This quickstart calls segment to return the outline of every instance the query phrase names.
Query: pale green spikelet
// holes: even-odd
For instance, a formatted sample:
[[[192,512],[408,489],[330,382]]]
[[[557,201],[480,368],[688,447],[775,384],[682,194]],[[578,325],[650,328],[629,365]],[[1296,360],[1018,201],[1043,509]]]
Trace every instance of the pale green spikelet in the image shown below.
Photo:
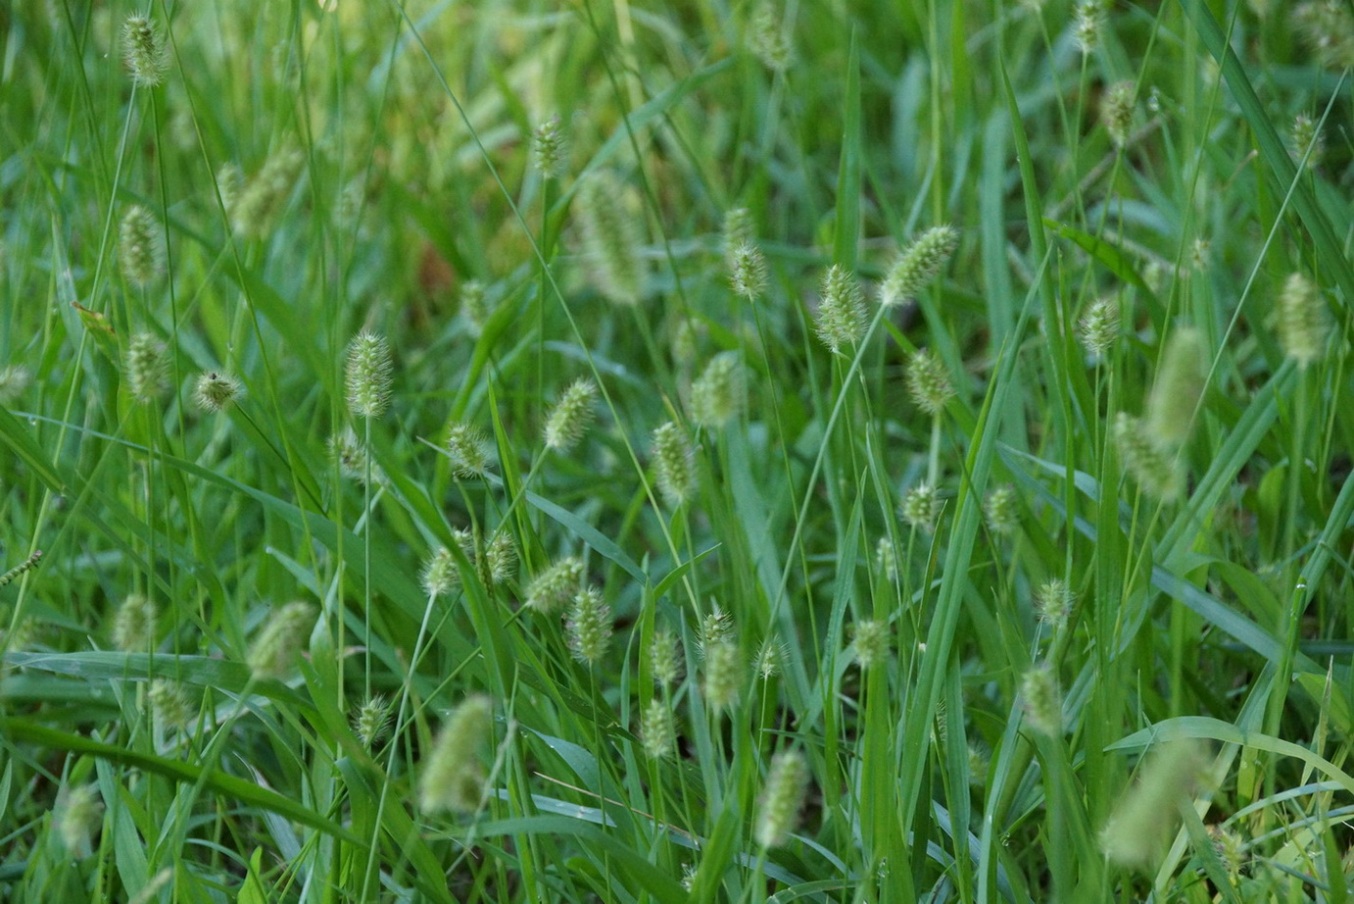
[[[1076,8],[1073,29],[1073,39],[1083,55],[1091,55],[1101,44],[1101,29],[1103,28],[1105,15],[1104,0],[1080,0]]]
[[[490,303],[485,285],[479,280],[469,280],[461,286],[460,309],[466,324],[468,334],[477,339],[483,334],[484,328],[495,310]]]
[[[693,365],[698,351],[698,329],[690,320],[682,319],[674,327],[670,344],[672,356],[675,363],[685,372]]]
[[[959,232],[950,226],[937,226],[927,230],[902,252],[888,273],[879,290],[879,303],[885,307],[893,307],[917,296],[938,274],[958,246]]]
[[[230,221],[234,223],[234,216],[233,212],[242,195],[244,187],[244,174],[238,165],[230,161],[222,165],[216,173],[216,188],[222,207]]]
[[[589,378],[580,378],[567,388],[547,417],[543,433],[544,442],[547,448],[559,452],[567,452],[578,444],[595,418],[594,408],[598,393],[597,385]]]
[[[554,563],[534,578],[527,587],[524,605],[528,608],[543,614],[549,614],[565,606],[580,592],[584,569],[582,561],[574,556],[568,556]]]
[[[490,578],[485,583],[487,587],[499,584],[511,577],[517,562],[517,554],[512,535],[505,529],[500,528],[484,547],[482,570]]]
[[[362,441],[351,428],[345,428],[341,433],[331,436],[328,443],[330,454],[338,466],[341,476],[359,483],[365,483],[368,479],[368,471],[373,482],[380,483],[384,481],[383,471],[372,462]]]
[[[140,15],[131,15],[124,22],[122,36],[123,59],[136,86],[146,88],[158,86],[163,80],[168,64],[164,42],[153,22],[147,17]]]
[[[235,404],[243,394],[243,388],[240,382],[232,376],[213,371],[201,374],[195,386],[194,401],[204,412],[218,413]]]
[[[644,269],[639,253],[636,224],[623,206],[623,187],[613,174],[599,171],[582,181],[577,198],[584,251],[592,270],[597,289],[605,298],[618,305],[637,305],[641,299],[644,281]]]
[[[1020,694],[1026,724],[1036,733],[1053,738],[1062,737],[1061,697],[1056,676],[1049,664],[1040,664],[1025,672],[1022,678]]]
[[[148,696],[156,722],[167,729],[176,730],[188,725],[193,715],[193,709],[188,694],[183,685],[178,682],[161,678],[153,681],[149,687]]]
[[[910,527],[927,532],[932,532],[940,512],[940,501],[935,488],[924,482],[910,488],[905,492],[900,504],[900,515]]]
[[[114,619],[112,637],[115,647],[124,652],[145,652],[156,644],[158,610],[155,604],[148,596],[134,593],[127,596],[119,607]]]
[[[146,404],[162,397],[168,392],[168,353],[164,344],[152,334],[142,332],[133,335],[129,341],[125,357],[124,371],[129,393],[136,402]]]
[[[1062,579],[1052,578],[1042,583],[1037,589],[1034,596],[1035,610],[1041,622],[1047,624],[1055,633],[1063,628],[1066,624],[1075,600],[1075,595]]]
[[[389,731],[392,715],[391,703],[386,697],[378,695],[369,699],[360,706],[352,716],[353,730],[361,744],[369,750],[379,745]]]
[[[1193,739],[1182,739],[1166,743],[1152,749],[1141,768],[1137,782],[1124,793],[1101,833],[1100,842],[1108,860],[1119,866],[1138,868],[1150,873],[1154,870],[1174,834],[1179,806],[1190,801],[1197,781],[1207,766],[1206,751],[1201,742]]]
[[[754,301],[765,292],[767,285],[767,269],[764,256],[755,243],[745,243],[733,250],[730,262],[730,284],[736,294],[750,301]]]
[[[1147,430],[1155,442],[1164,449],[1175,449],[1185,444],[1191,432],[1195,411],[1204,390],[1204,374],[1202,365],[1207,361],[1207,354],[1200,332],[1191,328],[1183,328],[1176,331],[1168,342],[1151,392],[1147,402],[1146,419]]]
[[[313,607],[305,602],[293,601],[275,611],[259,633],[249,651],[246,662],[255,680],[281,680],[287,676],[297,653],[306,647],[307,636],[316,619]]]
[[[659,760],[671,757],[676,750],[677,741],[675,719],[671,707],[662,700],[656,697],[649,702],[642,715],[639,734],[645,754],[652,759]]]
[[[1014,488],[1003,484],[990,491],[984,501],[984,514],[989,530],[998,535],[1008,535],[1014,533],[1019,526],[1019,508]]]
[[[449,716],[439,732],[426,762],[422,765],[418,785],[418,806],[423,813],[430,815],[445,811],[456,813],[470,813],[475,811],[483,798],[486,776],[480,757],[492,735],[492,706],[488,697],[476,694],[467,697]]]
[[[1354,66],[1354,12],[1341,0],[1310,0],[1298,5],[1294,10],[1294,20],[1319,64],[1335,70],[1343,70]]]
[[[775,72],[784,72],[789,66],[793,57],[793,50],[783,24],[784,15],[777,5],[769,0],[763,0],[754,11],[748,26],[747,45],[754,55],[769,69]]]
[[[944,363],[928,348],[921,348],[909,359],[906,369],[906,385],[910,396],[918,407],[924,412],[931,415],[939,414],[955,393],[948,371]]]
[[[1141,420],[1121,411],[1116,417],[1113,427],[1113,435],[1118,452],[1125,468],[1147,494],[1164,502],[1172,501],[1179,496],[1184,486],[1177,464],[1177,456],[1170,450],[1161,447],[1147,431]]]
[[[967,753],[968,770],[968,782],[975,787],[981,787],[985,786],[990,763],[990,757],[984,749],[970,742]]]
[[[888,623],[880,620],[862,619],[853,624],[853,647],[855,659],[862,671],[866,671],[878,665],[882,665],[888,662],[891,647]]]
[[[727,638],[712,642],[702,641],[704,660],[702,668],[703,674],[701,689],[707,706],[716,711],[728,710],[736,704],[741,694],[743,679],[743,662],[737,645]]]
[[[876,544],[875,557],[877,566],[882,570],[887,580],[891,583],[896,582],[899,572],[899,557],[890,536],[884,535],[879,538]]]
[[[1094,359],[1103,359],[1117,338],[1120,330],[1120,314],[1117,300],[1110,296],[1104,296],[1091,303],[1079,321],[1077,335],[1087,355]]]
[[[296,184],[305,163],[305,155],[297,148],[288,146],[275,151],[267,160],[261,170],[240,190],[236,199],[229,209],[233,227],[237,233],[246,238],[261,237],[270,229]]]
[[[817,312],[816,331],[820,339],[833,354],[840,354],[843,347],[858,345],[869,326],[861,289],[854,275],[839,265],[833,265],[826,274],[821,292],[822,298]]]
[[[765,638],[759,647],[753,663],[755,673],[761,680],[766,681],[782,672],[789,653],[789,647],[773,635]]]
[[[710,613],[703,618],[700,624],[698,632],[698,651],[703,659],[706,655],[710,647],[725,641],[731,640],[733,636],[733,624],[731,616],[716,604]]]
[[[121,274],[130,284],[140,287],[149,284],[164,272],[166,255],[163,235],[154,216],[141,205],[131,205],[123,216],[119,226],[118,260]]]
[[[364,330],[354,337],[348,346],[346,372],[346,397],[350,413],[356,418],[379,418],[388,408],[392,384],[393,364],[389,345],[383,336]]]
[[[1212,824],[1207,827],[1208,833],[1214,852],[1227,870],[1229,875],[1234,881],[1241,876],[1248,860],[1245,840],[1235,831],[1226,825]],[[1346,872],[1348,872],[1348,857],[1353,849],[1346,850]]]
[[[454,477],[461,479],[469,479],[482,476],[487,472],[489,465],[489,444],[482,431],[472,426],[461,423],[452,423],[448,429],[445,445],[445,454],[451,464],[451,472]]]
[[[1318,130],[1316,122],[1307,114],[1301,112],[1295,118],[1290,131],[1290,139],[1294,160],[1303,163],[1307,169],[1315,169],[1321,162],[1324,155],[1325,146],[1324,137]]]
[[[709,362],[699,378],[693,382],[690,396],[692,421],[699,426],[708,429],[718,428],[741,412],[744,393],[744,377],[742,360],[737,352],[727,351],[717,355]]]
[[[767,849],[783,845],[798,825],[800,811],[808,789],[810,777],[807,761],[800,752],[786,750],[773,756],[760,804],[754,835],[755,840],[761,848]]]
[[[1300,369],[1305,369],[1324,356],[1333,325],[1326,305],[1317,286],[1300,273],[1293,273],[1286,280],[1278,299],[1276,314],[1280,343],[1286,355],[1296,361]]]
[[[668,629],[660,629],[654,633],[649,655],[649,663],[655,685],[668,688],[674,687],[683,675],[680,639]]]
[[[32,373],[30,369],[22,365],[8,365],[0,369],[0,405],[11,406],[22,397],[32,383]]]
[[[559,118],[555,116],[541,122],[535,129],[532,146],[532,158],[534,166],[545,177],[549,179],[558,178],[563,172],[568,160],[568,148],[566,139],[561,130]]]
[[[573,600],[566,624],[566,632],[571,653],[577,661],[589,666],[595,665],[605,654],[610,643],[612,632],[612,612],[596,588],[588,587],[578,593]]]
[[[1114,146],[1121,149],[1125,146],[1129,138],[1134,110],[1135,84],[1130,81],[1122,81],[1114,84],[1107,90],[1101,104],[1101,120]]]
[[[722,249],[726,264],[731,267],[734,252],[742,246],[755,243],[756,235],[751,211],[744,207],[730,208],[724,215],[722,230]]]
[[[7,585],[20,577],[37,566],[43,555],[42,550],[36,550],[22,562],[0,575],[0,587]]]
[[[57,835],[68,852],[73,856],[81,858],[89,856],[92,850],[92,839],[102,819],[104,807],[96,786],[84,785],[76,788],[63,787],[53,814],[53,822]]]
[[[448,595],[460,585],[460,574],[453,555],[446,547],[438,547],[425,562],[421,574],[421,583],[426,594],[431,599]]]
[[[690,499],[696,488],[697,479],[694,464],[694,456],[684,430],[674,422],[667,422],[656,429],[653,434],[651,454],[654,464],[656,482],[664,498],[673,508],[677,508]]]

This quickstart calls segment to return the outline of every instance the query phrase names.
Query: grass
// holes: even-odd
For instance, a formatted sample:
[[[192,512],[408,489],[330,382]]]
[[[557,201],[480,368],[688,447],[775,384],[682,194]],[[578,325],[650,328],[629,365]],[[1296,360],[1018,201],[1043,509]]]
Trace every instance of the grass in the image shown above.
[[[1342,0],[1301,2],[807,4],[456,3],[49,3],[5,7],[0,178],[0,631],[0,897],[17,901],[1347,901],[1351,882],[1354,572],[1350,347],[1354,14]],[[958,244],[903,272],[898,256],[945,225]],[[536,166],[537,131],[553,120],[566,149],[551,172]],[[150,55],[129,64],[124,22],[141,14]]]

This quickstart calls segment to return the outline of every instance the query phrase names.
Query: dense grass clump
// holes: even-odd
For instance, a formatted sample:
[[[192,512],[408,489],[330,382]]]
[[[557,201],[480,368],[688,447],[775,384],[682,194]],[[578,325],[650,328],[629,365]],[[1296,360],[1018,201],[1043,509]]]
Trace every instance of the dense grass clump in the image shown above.
[[[0,241],[0,898],[17,901],[537,902],[1340,901],[1349,897],[1354,717],[1354,385],[1349,371],[1354,289],[1354,19],[1345,0],[663,4],[310,0],[131,4],[45,0],[0,9]]]

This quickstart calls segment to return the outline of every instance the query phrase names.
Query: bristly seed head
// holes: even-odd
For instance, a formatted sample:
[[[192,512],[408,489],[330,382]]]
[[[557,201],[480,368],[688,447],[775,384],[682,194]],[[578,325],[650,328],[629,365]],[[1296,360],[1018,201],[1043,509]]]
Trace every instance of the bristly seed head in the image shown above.
[[[595,417],[594,407],[598,392],[596,384],[590,378],[581,378],[568,387],[548,416],[544,428],[544,443],[548,449],[563,452],[571,450],[582,439]]]
[[[801,807],[808,789],[810,777],[808,766],[802,754],[797,751],[782,751],[773,757],[761,800],[755,832],[755,840],[764,850],[783,845],[797,826]]]
[[[383,336],[363,330],[349,343],[346,374],[347,400],[351,415],[356,418],[379,418],[386,410],[389,404],[392,382],[393,366],[390,348]]]
[[[157,623],[157,607],[149,597],[141,594],[132,594],[127,596],[119,607],[114,620],[113,633],[114,645],[123,652],[145,652],[156,643]]]
[[[238,401],[243,393],[243,388],[238,380],[228,375],[215,372],[208,372],[200,375],[195,388],[194,400],[202,410],[212,413],[218,413]]]
[[[1019,527],[1019,509],[1015,491],[1010,485],[1001,485],[990,491],[984,502],[984,513],[988,527],[994,533],[1000,535],[1010,535]]]
[[[1329,312],[1317,286],[1300,273],[1293,273],[1287,279],[1279,296],[1276,313],[1280,343],[1286,355],[1296,361],[1300,369],[1305,369],[1324,356],[1332,326]]]
[[[675,752],[677,739],[674,715],[671,708],[661,699],[657,697],[651,699],[641,718],[639,735],[646,755],[650,758],[657,760],[667,758]]]
[[[879,303],[885,307],[897,306],[919,294],[938,274],[958,246],[959,232],[951,226],[937,226],[927,230],[903,251],[887,275],[879,290]]]
[[[654,633],[649,657],[653,680],[656,686],[669,688],[673,687],[682,676],[683,670],[680,641],[675,634],[665,628]]]
[[[1175,331],[1166,345],[1158,373],[1147,402],[1147,429],[1154,442],[1163,449],[1174,450],[1184,445],[1192,431],[1195,413],[1204,389],[1204,364],[1208,359],[1201,334],[1194,328],[1183,328]]]
[[[708,429],[718,428],[741,412],[744,389],[743,364],[738,353],[733,351],[725,351],[712,358],[700,376],[692,385],[690,400],[692,421],[699,426]]]
[[[362,745],[370,750],[375,748],[384,738],[389,730],[392,715],[390,701],[383,696],[377,695],[364,702],[352,717],[354,731]]]
[[[445,547],[438,547],[426,561],[421,574],[422,585],[430,600],[450,594],[460,583],[460,574],[453,554]]]
[[[1079,321],[1078,336],[1084,349],[1089,356],[1096,359],[1102,359],[1118,337],[1120,326],[1120,313],[1117,301],[1112,296],[1104,296],[1091,303]]]
[[[439,732],[427,761],[422,768],[418,784],[418,803],[420,811],[429,815],[444,811],[456,813],[470,813],[475,811],[483,796],[486,777],[479,757],[492,733],[492,704],[487,696],[476,694],[467,697],[449,716]]]
[[[295,601],[287,604],[272,614],[257,637],[248,654],[247,664],[256,680],[276,679],[280,680],[286,677],[298,652],[306,647],[307,635],[315,621],[314,608],[305,602]]]
[[[567,604],[580,593],[584,570],[583,562],[575,556],[567,556],[553,564],[534,578],[527,587],[524,606],[543,614],[550,614]]]
[[[818,311],[816,331],[820,339],[833,354],[840,354],[843,347],[856,345],[864,336],[869,323],[860,286],[853,274],[835,263],[826,274],[822,288],[822,296]]]
[[[732,640],[725,639],[717,642],[703,644],[703,670],[702,693],[708,707],[716,711],[728,710],[736,704],[742,691],[743,675],[743,662],[738,647]]]
[[[164,43],[153,23],[146,16],[132,15],[125,20],[123,28],[123,47],[124,61],[137,87],[155,87],[161,83],[168,64]]]
[[[605,298],[618,305],[635,305],[640,302],[644,287],[644,266],[639,254],[636,225],[623,207],[624,196],[622,184],[610,173],[598,172],[582,180],[576,202],[580,218],[585,254],[592,268],[597,289]]]
[[[935,488],[924,482],[911,487],[906,491],[900,504],[900,513],[903,519],[910,527],[930,533],[934,530],[936,521],[940,513],[940,501]]]
[[[540,173],[548,179],[557,178],[562,174],[568,157],[568,149],[567,142],[560,128],[560,122],[556,115],[538,124],[533,137],[532,158],[535,166]]]
[[[943,411],[947,402],[956,395],[945,364],[928,348],[921,348],[909,359],[906,370],[906,383],[909,394],[918,407],[927,414],[936,415]]]
[[[1101,120],[1105,127],[1106,131],[1115,147],[1122,148],[1126,145],[1131,129],[1136,88],[1132,81],[1120,81],[1111,86],[1106,93],[1101,103]]]
[[[765,258],[755,243],[749,242],[741,245],[733,250],[730,262],[730,282],[735,294],[745,298],[749,301],[754,301],[766,291],[768,279]]]
[[[853,644],[856,661],[862,671],[867,671],[877,665],[885,664],[888,660],[891,647],[888,622],[870,619],[862,619],[853,624],[854,637]]]
[[[132,205],[123,216],[119,229],[119,260],[120,270],[125,279],[134,286],[142,287],[150,283],[164,271],[166,254],[162,231],[158,227],[155,217],[141,205]]]
[[[451,464],[452,475],[457,478],[468,479],[484,475],[489,467],[489,445],[483,433],[475,427],[460,423],[454,423],[449,426],[445,445],[446,455]]]
[[[657,428],[653,434],[651,455],[654,463],[656,482],[664,498],[673,508],[677,508],[690,499],[696,488],[697,478],[693,463],[694,456],[684,430],[674,422],[668,422]]]
[[[163,396],[169,389],[167,377],[168,365],[167,349],[154,335],[142,332],[133,335],[129,341],[125,361],[125,373],[128,389],[133,399],[138,403],[147,404]]]
[[[1027,671],[1023,676],[1020,693],[1026,722],[1035,732],[1051,738],[1062,737],[1061,697],[1056,677],[1048,664],[1041,664]]]
[[[575,596],[567,619],[566,630],[570,650],[576,660],[588,666],[595,665],[605,654],[610,642],[613,628],[611,610],[595,587],[586,587]]]

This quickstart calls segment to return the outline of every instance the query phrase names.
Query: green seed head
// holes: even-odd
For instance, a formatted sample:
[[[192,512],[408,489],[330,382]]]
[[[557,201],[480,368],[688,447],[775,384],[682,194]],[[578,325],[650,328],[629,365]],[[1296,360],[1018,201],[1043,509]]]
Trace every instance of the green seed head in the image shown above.
[[[435,741],[431,752],[421,771],[418,790],[419,810],[429,815],[444,811],[456,813],[471,813],[477,809],[484,794],[485,774],[480,757],[492,734],[492,708],[488,696],[473,695],[466,698],[448,717]]]
[[[1324,138],[1318,130],[1316,122],[1307,114],[1303,113],[1295,117],[1290,134],[1294,160],[1303,161],[1306,168],[1313,169],[1319,165],[1324,155]]]
[[[312,607],[305,602],[295,601],[287,604],[274,612],[256,639],[248,654],[247,663],[255,680],[280,680],[286,677],[290,671],[297,652],[305,648],[308,634],[315,621],[315,613]]]
[[[201,375],[196,384],[194,395],[195,402],[202,410],[211,413],[218,413],[235,403],[243,394],[242,384],[233,377],[216,372],[209,372]]]
[[[63,788],[53,815],[53,820],[57,835],[69,853],[82,858],[91,854],[93,836],[98,829],[103,815],[104,808],[95,785],[85,785],[74,788]]]
[[[562,173],[568,160],[568,149],[566,140],[561,130],[558,117],[552,117],[538,125],[535,131],[533,143],[533,162],[538,171],[547,178],[558,178]]]
[[[1061,630],[1066,624],[1075,600],[1075,595],[1062,579],[1053,578],[1044,582],[1036,591],[1034,599],[1036,611],[1041,621],[1049,625],[1054,632]]]
[[[1175,331],[1168,343],[1151,393],[1147,403],[1147,428],[1153,440],[1164,449],[1177,449],[1188,441],[1195,413],[1204,389],[1204,374],[1202,366],[1207,360],[1207,353],[1201,336],[1197,330],[1186,328]]]
[[[453,423],[448,430],[445,447],[446,455],[450,462],[453,476],[462,479],[470,479],[484,475],[489,467],[489,445],[483,433],[475,427],[459,423]]]
[[[784,15],[777,5],[769,0],[764,0],[755,10],[748,27],[747,45],[752,52],[766,67],[774,72],[783,72],[788,68],[793,58],[793,49],[784,26]]]
[[[168,367],[168,355],[166,346],[150,333],[136,333],[129,341],[125,359],[125,376],[129,392],[135,401],[142,404],[147,404],[165,395],[169,389],[167,377]]]
[[[386,410],[389,404],[392,381],[393,365],[389,346],[383,336],[363,330],[349,343],[346,376],[347,401],[350,412],[354,418],[379,418]]]
[[[477,280],[469,280],[461,286],[460,309],[467,326],[467,332],[474,338],[480,337],[486,324],[495,311],[488,299],[485,285]]]
[[[927,230],[903,251],[887,275],[879,290],[879,303],[885,307],[893,307],[915,297],[935,278],[958,246],[958,230],[948,226],[938,226]]]
[[[1317,286],[1299,272],[1289,276],[1278,299],[1276,315],[1280,342],[1286,355],[1296,361],[1300,369],[1304,369],[1324,356],[1332,326],[1328,310]]]
[[[453,554],[445,547],[438,547],[425,562],[421,575],[422,585],[430,600],[450,594],[460,583],[460,576]]]
[[[1120,327],[1120,316],[1118,302],[1113,298],[1107,295],[1092,302],[1083,315],[1078,325],[1078,337],[1088,356],[1097,359],[1103,358],[1114,342],[1118,335]]]
[[[299,178],[306,161],[305,154],[291,146],[280,149],[270,156],[256,176],[240,189],[234,202],[228,208],[235,231],[245,238],[257,238],[266,234],[283,209]]]
[[[186,690],[180,683],[167,679],[157,679],[151,683],[148,696],[156,722],[167,729],[178,729],[188,725],[193,716],[193,708]]]
[[[832,265],[824,280],[816,325],[817,336],[832,353],[839,354],[845,346],[854,346],[862,340],[868,326],[868,320],[860,286],[854,276],[839,265]]]
[[[1101,119],[1114,146],[1122,149],[1127,142],[1131,128],[1136,88],[1132,81],[1121,81],[1111,86],[1102,100]]]
[[[949,373],[944,364],[930,349],[924,348],[919,350],[909,360],[906,371],[906,383],[909,394],[921,410],[930,415],[937,415],[943,410],[947,402],[956,395],[950,380]]]
[[[612,612],[597,589],[588,587],[575,595],[566,624],[566,631],[570,650],[576,660],[588,666],[595,665],[605,654],[610,642],[612,633]]]
[[[989,529],[995,534],[1006,535],[1013,534],[1019,525],[1019,510],[1015,490],[1006,484],[991,490],[984,501],[984,512]]]
[[[591,379],[581,378],[568,387],[548,416],[544,428],[544,442],[547,448],[555,451],[566,452],[576,446],[585,434],[595,417],[594,407],[598,394],[597,386]]]
[[[623,187],[614,175],[603,172],[594,174],[583,181],[577,199],[585,254],[591,265],[595,282],[599,291],[605,298],[618,305],[637,305],[641,299],[645,273],[639,253],[636,224],[623,206]]]
[[[1191,801],[1196,783],[1207,767],[1207,753],[1201,742],[1190,739],[1169,742],[1151,750],[1142,766],[1138,780],[1121,798],[1101,834],[1101,845],[1108,859],[1118,865],[1153,872],[1175,833],[1177,807]]]
[[[1184,486],[1177,463],[1178,458],[1174,451],[1163,447],[1148,432],[1142,421],[1121,411],[1116,417],[1113,428],[1113,434],[1117,450],[1125,468],[1147,494],[1164,502],[1172,501],[1179,496]]]
[[[130,594],[119,607],[114,621],[113,636],[114,645],[120,650],[126,652],[145,652],[156,644],[157,622],[157,607],[149,597],[139,594]]]
[[[883,621],[866,619],[855,622],[853,627],[854,633],[853,646],[856,660],[862,670],[866,671],[878,665],[887,663],[891,648],[888,624]]]
[[[156,87],[162,82],[168,63],[163,41],[153,23],[146,16],[134,15],[127,18],[124,23],[122,44],[125,63],[137,87]]]
[[[126,280],[134,286],[145,286],[154,280],[164,271],[166,254],[162,231],[158,227],[155,217],[141,205],[133,205],[125,213],[119,226],[119,260],[120,270]]]
[[[773,757],[760,804],[755,831],[755,840],[764,850],[785,844],[798,824],[800,810],[807,792],[810,778],[808,766],[802,754],[796,751],[782,751]]]
[[[767,271],[765,259],[760,249],[753,243],[744,243],[732,251],[730,263],[730,282],[735,294],[745,298],[751,302],[766,292],[767,282]]]
[[[680,641],[670,630],[664,629],[655,632],[650,651],[650,665],[655,686],[673,688],[681,678],[683,673]]]
[[[738,702],[742,689],[744,668],[742,658],[737,646],[732,640],[723,639],[713,643],[703,643],[704,653],[702,692],[707,705],[711,710],[720,711],[730,709]]]
[[[1041,664],[1024,673],[1021,686],[1021,698],[1026,724],[1036,733],[1049,737],[1062,737],[1061,697],[1056,677],[1048,664]]]
[[[940,511],[939,497],[934,487],[926,483],[921,483],[906,491],[900,505],[900,512],[903,519],[910,527],[927,532],[933,531]]]
[[[664,498],[673,508],[677,508],[690,499],[696,488],[696,476],[693,453],[683,429],[673,422],[668,422],[656,429],[653,435],[651,454],[654,464],[656,482]]]
[[[741,412],[745,388],[742,362],[738,352],[726,351],[717,355],[709,362],[699,378],[693,383],[691,391],[691,416],[694,423],[708,429],[718,428]]]
[[[582,561],[575,556],[568,556],[553,564],[534,578],[528,586],[524,606],[543,614],[555,612],[573,600],[580,593],[584,569]]]
[[[368,749],[374,749],[384,738],[389,730],[392,714],[390,701],[383,696],[378,695],[371,698],[361,705],[352,718],[354,731],[362,745]]]
[[[639,732],[644,751],[649,758],[657,760],[668,758],[675,752],[677,739],[674,715],[670,706],[656,696],[649,703],[642,714]]]

